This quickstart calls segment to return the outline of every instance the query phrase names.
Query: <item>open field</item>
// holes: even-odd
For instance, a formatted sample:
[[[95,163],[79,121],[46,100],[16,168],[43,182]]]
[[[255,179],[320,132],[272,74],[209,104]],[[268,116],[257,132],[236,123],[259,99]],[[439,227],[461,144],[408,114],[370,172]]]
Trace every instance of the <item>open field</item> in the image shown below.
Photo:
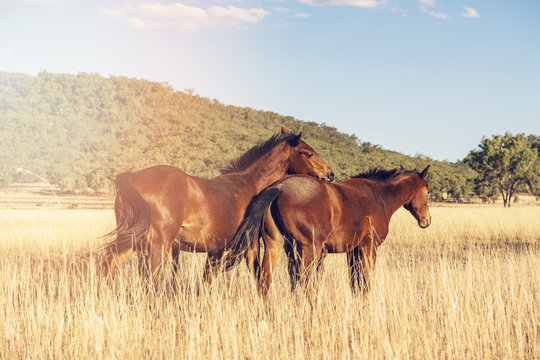
[[[100,244],[99,236],[114,228],[113,210],[0,210],[0,328],[5,329],[0,341],[0,358],[93,358],[334,359],[401,359],[540,358],[540,207],[490,207],[456,206],[452,207],[432,207],[433,224],[423,231],[406,211],[401,210],[392,218],[390,235],[380,249],[371,292],[365,296],[353,296],[349,289],[344,255],[329,255],[316,283],[317,297],[310,302],[301,290],[290,294],[284,261],[277,270],[266,308],[258,299],[253,280],[243,265],[219,277],[209,290],[201,286],[204,255],[185,253],[181,259],[181,271],[175,280],[169,274],[158,292],[147,292],[131,261],[113,282],[105,281],[87,256],[80,255]]]
[[[81,194],[71,193],[64,193],[56,186],[52,186],[47,183],[25,183],[21,184],[11,184],[8,186],[0,187],[0,209],[102,209],[112,208],[114,200],[113,196],[109,194],[93,194],[89,196]]]

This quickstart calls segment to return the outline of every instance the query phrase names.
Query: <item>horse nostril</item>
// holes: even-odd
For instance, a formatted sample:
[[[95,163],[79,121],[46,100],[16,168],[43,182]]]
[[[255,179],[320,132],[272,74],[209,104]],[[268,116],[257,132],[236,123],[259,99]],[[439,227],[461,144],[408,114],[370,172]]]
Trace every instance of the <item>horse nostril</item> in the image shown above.
[[[334,180],[335,175],[334,172],[331,172],[329,175],[330,182]]]

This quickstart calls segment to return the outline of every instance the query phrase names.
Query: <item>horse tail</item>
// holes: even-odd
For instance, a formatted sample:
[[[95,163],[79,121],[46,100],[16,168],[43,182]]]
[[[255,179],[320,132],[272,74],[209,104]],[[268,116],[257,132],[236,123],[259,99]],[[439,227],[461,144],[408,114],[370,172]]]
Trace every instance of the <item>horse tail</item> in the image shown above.
[[[134,174],[129,172],[120,174],[116,178],[115,185],[117,194],[115,201],[115,210],[117,223],[117,227],[111,232],[103,237],[108,239],[102,247],[108,266],[110,266],[116,257],[130,250],[138,250],[142,241],[146,236],[150,227],[151,215],[150,208],[148,204],[140,194],[133,186],[133,178]]]
[[[267,210],[280,193],[280,189],[276,187],[272,187],[264,190],[258,195],[253,198],[247,208],[242,221],[239,226],[236,233],[231,241],[226,246],[224,250],[224,255],[221,260],[225,270],[229,270],[235,266],[245,255],[247,250],[252,247],[255,241],[258,241],[264,230],[264,217]]]

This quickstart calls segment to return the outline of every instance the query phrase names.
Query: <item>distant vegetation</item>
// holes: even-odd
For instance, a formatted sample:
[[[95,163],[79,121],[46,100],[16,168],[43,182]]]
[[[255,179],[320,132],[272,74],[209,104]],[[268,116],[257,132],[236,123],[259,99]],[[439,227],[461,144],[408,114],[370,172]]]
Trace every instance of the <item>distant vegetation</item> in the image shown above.
[[[495,135],[490,139],[484,137],[479,145],[480,149],[471,151],[465,159],[465,163],[478,172],[476,193],[481,194],[494,194],[501,193],[505,207],[510,206],[513,197],[520,187],[527,186],[534,192],[534,186],[536,178],[539,174],[538,157],[537,149],[538,145],[538,138],[529,137],[529,140],[522,134],[513,135],[508,132],[504,135]]]
[[[294,132],[301,132],[318,153],[332,165],[339,181],[373,167],[390,168],[401,166],[420,169],[431,163],[430,180],[433,198],[438,199],[449,196],[459,201],[475,190],[476,173],[463,163],[438,162],[424,156],[409,157],[380,147],[326,125],[302,121],[275,113],[222,104],[217,100],[200,97],[191,91],[176,91],[168,85],[137,79],[81,73],[77,75],[57,74],[42,72],[35,76],[0,72],[0,185],[12,182],[36,181],[35,174],[65,190],[84,191],[110,191],[112,177],[120,172],[139,169],[157,164],[167,164],[179,167],[190,174],[203,177],[218,176],[219,169],[257,143],[267,139],[283,126]]]

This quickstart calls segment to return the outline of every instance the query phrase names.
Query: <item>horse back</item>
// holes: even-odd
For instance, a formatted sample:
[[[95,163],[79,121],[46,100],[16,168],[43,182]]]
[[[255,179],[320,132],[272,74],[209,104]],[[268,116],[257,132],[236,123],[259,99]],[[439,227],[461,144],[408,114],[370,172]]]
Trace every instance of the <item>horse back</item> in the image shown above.
[[[281,190],[273,210],[274,216],[277,216],[281,231],[290,238],[297,239],[301,238],[323,242],[329,252],[340,252],[347,251],[356,246],[373,232],[386,236],[388,225],[385,219],[383,206],[376,196],[376,190],[367,184],[363,187],[356,184],[351,184],[347,181],[335,184],[322,182],[311,177],[301,176],[291,176],[277,183],[276,187]]]
[[[134,188],[148,201],[160,201],[169,202],[177,197],[179,192],[186,187],[189,175],[178,168],[171,166],[163,165],[159,165],[140,170],[136,172],[131,173],[131,181]]]

